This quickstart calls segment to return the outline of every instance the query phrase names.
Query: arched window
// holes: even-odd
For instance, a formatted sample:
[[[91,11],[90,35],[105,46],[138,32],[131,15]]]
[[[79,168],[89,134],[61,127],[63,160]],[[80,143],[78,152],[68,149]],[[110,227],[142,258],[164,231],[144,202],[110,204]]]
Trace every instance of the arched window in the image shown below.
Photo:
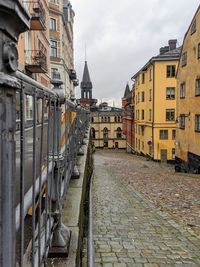
[[[108,139],[108,129],[105,127],[103,130],[103,137],[104,139]]]
[[[122,130],[119,126],[116,131],[116,137],[118,138],[122,138]]]
[[[91,133],[92,139],[95,139],[96,137],[96,133],[94,128],[91,128]]]

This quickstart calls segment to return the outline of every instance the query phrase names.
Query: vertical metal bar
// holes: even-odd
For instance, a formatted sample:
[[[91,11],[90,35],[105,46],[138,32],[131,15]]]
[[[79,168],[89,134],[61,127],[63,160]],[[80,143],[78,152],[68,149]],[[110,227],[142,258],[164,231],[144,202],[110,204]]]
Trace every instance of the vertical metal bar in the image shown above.
[[[36,94],[36,90],[34,90],[33,101],[33,167],[32,182],[32,186],[33,190],[32,195],[32,267],[35,267],[35,216],[35,189],[36,171],[36,143],[37,145],[36,138],[36,132],[37,114],[37,103]]]
[[[14,193],[15,175],[15,143],[14,139],[15,133],[15,91],[3,88],[2,90],[0,87],[0,156],[1,154],[0,161],[0,222],[0,266],[4,267],[9,266],[15,266],[15,224],[14,209],[15,197]]]
[[[25,135],[24,128],[25,120],[24,109],[25,111],[24,101],[24,97],[25,97],[24,93],[24,89],[23,84],[21,84],[20,97],[20,254],[19,263],[20,267],[23,267],[24,247],[24,167],[25,161],[24,163],[25,158],[24,155]]]
[[[39,200],[38,215],[39,213],[38,220],[38,246],[39,254],[38,261],[38,265],[41,266],[42,261],[41,256],[42,258],[41,251],[41,221],[42,197],[42,171],[43,165],[42,167],[43,159],[43,146],[44,128],[44,96],[42,99],[42,108],[41,129],[40,152],[39,169]]]
[[[47,156],[46,154],[47,160],[47,174],[46,189],[45,206],[45,249],[46,247],[45,256],[45,262],[47,258],[47,250],[50,244],[48,242],[48,237],[47,229],[48,225],[47,224],[49,216],[50,209],[49,204],[49,194],[48,196],[49,191],[49,187],[50,183],[49,178],[49,157],[50,147],[49,149],[50,143],[50,95],[48,98],[48,118],[47,135]]]
[[[54,133],[50,136],[52,136],[53,140],[51,140],[53,144],[52,145],[52,169],[50,190],[50,212],[53,212],[52,207],[52,195],[53,187],[52,189],[53,185],[55,168],[54,169],[55,161],[55,132],[54,128],[55,130],[56,120],[56,102],[58,101],[54,100],[52,104],[53,106],[53,108],[51,109],[53,113],[52,115],[52,119],[53,121],[52,125],[51,134],[52,132]],[[51,229],[52,227],[51,222],[51,218],[49,221],[49,236],[51,236]]]

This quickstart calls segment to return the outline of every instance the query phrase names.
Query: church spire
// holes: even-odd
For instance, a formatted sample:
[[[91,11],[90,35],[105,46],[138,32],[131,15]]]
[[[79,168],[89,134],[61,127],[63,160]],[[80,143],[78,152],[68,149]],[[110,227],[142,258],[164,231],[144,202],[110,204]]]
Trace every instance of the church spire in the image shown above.
[[[81,84],[81,88],[82,90],[84,89],[88,90],[92,90],[93,86],[91,81],[89,72],[88,68],[87,61],[85,61],[84,72],[83,71],[83,76]]]

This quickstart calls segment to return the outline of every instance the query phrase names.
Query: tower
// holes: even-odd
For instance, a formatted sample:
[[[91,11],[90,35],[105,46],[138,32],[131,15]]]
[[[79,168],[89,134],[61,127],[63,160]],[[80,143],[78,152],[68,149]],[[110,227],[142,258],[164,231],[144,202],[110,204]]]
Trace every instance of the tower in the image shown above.
[[[92,92],[93,86],[91,81],[89,72],[88,68],[87,61],[85,61],[84,72],[83,71],[83,76],[81,84],[81,96],[80,103],[81,105],[89,108],[97,103],[97,100],[92,98]]]

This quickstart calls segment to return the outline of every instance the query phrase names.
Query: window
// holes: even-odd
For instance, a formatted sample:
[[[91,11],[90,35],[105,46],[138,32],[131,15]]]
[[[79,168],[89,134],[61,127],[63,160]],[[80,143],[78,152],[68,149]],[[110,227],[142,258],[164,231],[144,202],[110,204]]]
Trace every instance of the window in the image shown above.
[[[51,77],[53,78],[54,73],[58,71],[58,69],[56,68],[51,68]]]
[[[167,68],[167,73],[166,74],[167,78],[170,78],[175,77],[176,73],[176,66],[174,65],[168,65]]]
[[[57,23],[56,19],[52,18],[50,18],[50,30],[56,31],[57,29]]]
[[[91,117],[91,122],[94,123],[94,117]]]
[[[195,115],[195,131],[200,132],[200,115]]]
[[[180,88],[180,97],[181,99],[185,98],[186,94],[186,84],[185,83],[181,83]]]
[[[94,128],[91,128],[91,135],[94,140],[96,137],[96,133]]]
[[[176,130],[172,130],[172,140],[175,140],[176,138]]]
[[[55,4],[59,3],[59,0],[48,0],[52,3],[56,3]]]
[[[182,54],[181,63],[182,68],[183,67],[187,65],[187,52],[185,52]]]
[[[149,121],[153,120],[152,119],[152,109],[149,109]]]
[[[195,33],[196,31],[196,19],[195,19],[192,24],[191,29],[191,35]]]
[[[174,121],[175,119],[175,109],[167,109],[166,112],[166,121]]]
[[[57,49],[58,51],[57,45],[57,41],[51,40],[50,40],[51,48],[51,56],[53,57],[57,57]]]
[[[142,120],[144,120],[144,110],[142,110],[141,117]]]
[[[180,117],[179,125],[180,129],[185,129],[185,115],[183,114],[181,114]]]
[[[174,100],[175,98],[175,88],[173,87],[170,87],[166,88],[166,99],[169,100]]]
[[[110,117],[108,117],[108,122],[110,122]]]
[[[149,101],[152,101],[152,89],[150,89],[149,92]]]
[[[144,136],[145,127],[143,126],[141,126],[142,137],[143,136]]]
[[[138,93],[138,104],[140,101],[140,93]]]
[[[200,42],[198,45],[198,60],[200,57]]]
[[[168,130],[160,130],[160,140],[167,140],[168,138]]]
[[[146,83],[145,82],[145,73],[143,73],[142,76],[142,84]]]
[[[152,66],[149,70],[149,80],[152,81],[152,74],[153,70],[152,72]]]
[[[103,133],[103,137],[104,139],[108,139],[108,129],[106,128],[104,128]]]
[[[140,118],[140,110],[138,110],[138,121]]]
[[[200,78],[199,78],[197,79],[196,80],[196,87],[195,94],[196,96],[200,96]]]
[[[141,102],[144,102],[145,100],[145,92],[142,92],[141,97]]]
[[[118,138],[122,138],[122,131],[120,127],[118,127],[116,131],[116,137]]]
[[[142,142],[142,150],[144,150],[144,142]]]

